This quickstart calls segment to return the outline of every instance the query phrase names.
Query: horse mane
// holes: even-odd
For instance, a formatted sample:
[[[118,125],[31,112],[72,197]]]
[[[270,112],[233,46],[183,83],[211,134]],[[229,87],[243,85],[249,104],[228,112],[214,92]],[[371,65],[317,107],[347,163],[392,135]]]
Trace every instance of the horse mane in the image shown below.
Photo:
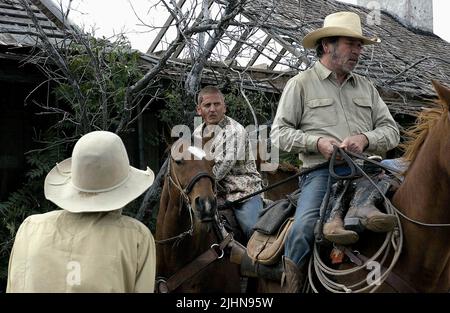
[[[428,135],[430,131],[437,123],[441,118],[446,118],[448,111],[448,107],[445,105],[443,100],[437,100],[431,108],[424,109],[418,114],[415,125],[407,130],[405,132],[406,141],[399,145],[404,151],[403,159],[410,162],[414,161],[419,151]]]

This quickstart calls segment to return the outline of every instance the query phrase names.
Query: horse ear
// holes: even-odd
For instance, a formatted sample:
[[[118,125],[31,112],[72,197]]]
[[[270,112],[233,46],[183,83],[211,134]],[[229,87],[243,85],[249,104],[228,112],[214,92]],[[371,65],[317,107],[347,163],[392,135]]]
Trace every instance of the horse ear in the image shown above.
[[[432,80],[432,82],[433,86],[437,93],[440,99],[448,106],[450,106],[450,89],[442,84],[435,80]]]

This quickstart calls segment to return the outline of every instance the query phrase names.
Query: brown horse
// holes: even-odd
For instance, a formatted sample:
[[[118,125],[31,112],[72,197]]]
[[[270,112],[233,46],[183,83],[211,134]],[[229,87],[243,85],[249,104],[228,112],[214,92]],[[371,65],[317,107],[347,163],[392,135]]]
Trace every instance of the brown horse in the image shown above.
[[[277,170],[273,171],[262,171],[261,174],[265,185],[270,186],[285,179],[289,178],[297,174],[299,171],[296,167],[287,163],[283,163],[278,166]],[[275,201],[284,198],[299,188],[299,182],[297,177],[282,184],[265,192],[264,193],[264,198]]]
[[[186,141],[179,140],[173,146],[164,183],[157,220],[156,232],[157,254],[157,279],[160,287],[159,291],[199,293],[210,292],[240,292],[240,281],[239,266],[229,262],[228,258],[223,256],[223,250],[218,246],[221,242],[218,238],[218,234],[213,230],[217,212],[216,203],[215,182],[212,176],[212,162],[207,160],[202,150],[190,147]],[[174,158],[174,153],[179,154]]]
[[[403,183],[393,197],[393,204],[407,217],[419,222],[433,224],[441,224],[450,223],[450,117],[449,113],[450,99],[450,89],[434,81],[433,85],[439,97],[439,107],[424,111],[419,117],[419,124],[409,132],[411,139],[407,146],[405,158],[411,162]],[[402,218],[401,221],[405,239],[402,253],[395,268],[396,272],[418,291],[423,292],[450,292],[450,227],[442,225],[428,226],[419,224]]]

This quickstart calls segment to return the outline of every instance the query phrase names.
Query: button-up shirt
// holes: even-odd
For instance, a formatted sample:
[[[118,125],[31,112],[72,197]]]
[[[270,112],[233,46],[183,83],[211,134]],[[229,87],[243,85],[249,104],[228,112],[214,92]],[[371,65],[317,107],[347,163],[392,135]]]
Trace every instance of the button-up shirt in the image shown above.
[[[24,220],[17,233],[15,242],[11,253],[8,274],[7,292],[154,292],[156,262],[155,255],[155,243],[152,235],[146,226],[133,218],[121,215],[121,210],[108,212],[82,213],[72,213],[62,210],[58,210],[43,214],[33,215]]]
[[[284,151],[298,153],[303,163],[303,167],[307,168],[326,161],[323,155],[318,151],[317,142],[320,137],[328,137],[333,138],[339,142],[352,135],[363,134],[367,137],[369,144],[365,152],[377,154],[382,154],[398,145],[400,138],[398,128],[386,105],[371,82],[364,77],[353,73],[349,74],[343,83],[339,84],[335,74],[318,61],[313,67],[297,75],[288,81],[283,91],[272,127],[271,134],[272,143]]]
[[[217,125],[221,131],[215,132],[211,143],[208,142],[209,149],[214,157],[215,164],[212,171],[214,176],[218,183],[218,189],[219,197],[229,201],[233,201],[259,190],[262,188],[261,177],[256,168],[255,157],[252,153],[247,132],[244,127],[232,118],[225,116]],[[201,138],[205,127],[205,122],[194,130],[194,136]]]

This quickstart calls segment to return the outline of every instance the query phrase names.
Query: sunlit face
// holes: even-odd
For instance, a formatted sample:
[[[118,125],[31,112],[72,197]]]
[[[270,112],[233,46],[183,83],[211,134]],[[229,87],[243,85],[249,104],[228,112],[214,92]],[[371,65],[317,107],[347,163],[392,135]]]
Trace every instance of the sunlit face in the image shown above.
[[[208,94],[205,94],[202,99],[202,103],[198,104],[196,109],[198,114],[201,115],[206,125],[215,125],[219,123],[223,119],[226,112],[226,106],[223,97],[218,93],[212,93]]]
[[[331,56],[331,66],[335,72],[347,74],[354,70],[354,69],[358,63],[359,59],[361,53],[363,48],[361,39],[359,39],[348,37],[339,37],[338,41],[334,45],[330,44],[329,45]]]

